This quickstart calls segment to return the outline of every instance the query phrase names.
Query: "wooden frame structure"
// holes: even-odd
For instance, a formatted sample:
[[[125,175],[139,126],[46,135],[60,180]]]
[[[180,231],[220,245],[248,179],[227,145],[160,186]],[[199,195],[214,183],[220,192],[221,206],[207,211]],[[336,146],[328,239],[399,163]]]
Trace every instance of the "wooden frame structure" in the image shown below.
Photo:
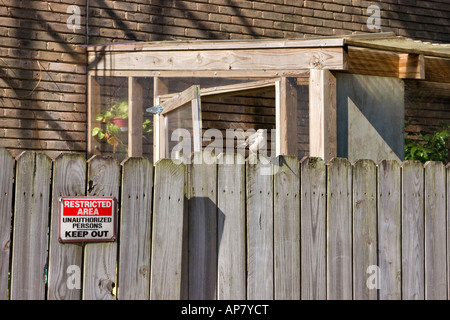
[[[134,129],[129,132],[129,156],[142,156],[139,126],[143,116],[134,108],[142,108],[142,102],[133,98],[135,92],[139,92],[138,84],[134,79],[138,77],[154,77],[154,105],[164,105],[163,113],[154,117],[155,146],[154,157],[155,161],[166,155],[161,137],[163,115],[182,103],[199,101],[203,95],[220,93],[208,89],[193,87],[187,92],[168,96],[169,88],[161,79],[165,77],[185,77],[234,78],[247,79],[251,85],[262,79],[275,86],[276,96],[277,154],[290,155],[295,154],[296,122],[295,94],[289,78],[309,78],[309,155],[321,157],[326,161],[337,155],[336,110],[336,79],[333,73],[340,72],[363,75],[411,79],[450,83],[450,49],[448,45],[431,44],[396,36],[392,33],[379,33],[305,39],[221,41],[176,41],[98,45],[87,47],[89,65],[88,82],[89,105],[88,130],[91,130],[93,111],[98,103],[98,85],[93,78],[101,76],[129,77],[129,125]],[[88,155],[95,155],[95,141],[88,140]],[[230,86],[219,90],[244,90],[246,84]]]

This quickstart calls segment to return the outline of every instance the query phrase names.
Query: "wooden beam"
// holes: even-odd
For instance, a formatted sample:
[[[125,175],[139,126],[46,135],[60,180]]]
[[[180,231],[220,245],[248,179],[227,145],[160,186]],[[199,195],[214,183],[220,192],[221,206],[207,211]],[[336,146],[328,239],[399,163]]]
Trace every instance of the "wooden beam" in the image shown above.
[[[423,54],[399,54],[399,78],[406,79],[425,79],[425,62]]]
[[[228,70],[200,70],[188,71],[154,70],[117,70],[109,69],[107,70],[90,70],[89,75],[112,77],[126,77],[130,76],[139,77],[190,77],[194,78],[198,77],[217,78],[239,78],[251,80],[253,78],[270,78],[283,76],[292,77],[309,77],[309,70],[244,70],[240,71]]]
[[[100,86],[98,82],[92,74],[88,78],[88,110],[87,133],[87,144],[88,142],[87,151],[87,158],[100,154],[99,150],[100,142],[96,138],[92,136],[92,130],[95,126],[95,123],[94,123],[96,115],[100,113]]]
[[[153,143],[154,151],[153,155],[155,164],[161,159],[165,157],[165,144],[163,138],[164,138],[164,134],[162,138],[161,136],[160,128],[166,128],[163,121],[163,117],[156,113],[153,118],[153,128],[154,136]],[[158,77],[154,77],[154,102],[153,102],[155,106],[159,104],[159,96],[163,95],[168,93],[168,86],[167,82],[162,79]]]
[[[425,58],[422,54],[404,53],[398,53],[352,47],[348,47],[348,68],[347,72],[357,74],[400,78],[405,79],[425,79]]]
[[[311,69],[310,74],[309,99],[309,125],[310,157],[319,157],[327,161],[337,156],[337,126],[336,119],[337,115],[336,92],[336,80],[333,74],[327,70],[321,70]]]
[[[130,52],[115,52],[107,53],[97,61],[92,57],[90,68],[92,70],[112,69],[119,70],[136,70],[159,71],[163,70],[182,71],[220,71],[231,70],[235,71],[288,70],[302,70],[314,68],[338,70],[345,70],[345,52],[343,47],[324,47],[320,48],[286,48],[264,49],[222,50],[155,51],[150,53],[142,51]]]
[[[375,50],[363,49],[352,47],[348,47],[348,73],[368,75],[392,77],[398,77],[399,73],[399,57],[397,53],[379,51]]]
[[[125,52],[148,51],[152,52],[157,51],[183,51],[206,50],[213,50],[224,49],[231,50],[254,49],[294,48],[340,47],[342,47],[345,40],[341,37],[332,36],[334,37],[325,37],[310,39],[267,39],[237,40],[197,40],[150,42],[113,43],[110,44],[86,46],[89,54],[95,53],[100,54],[106,52]],[[346,38],[355,38],[355,35],[347,35]],[[370,37],[372,38],[376,35],[371,33]]]
[[[435,82],[441,82],[450,83],[450,59],[446,59],[429,57],[425,57],[425,80]]]
[[[281,127],[276,129],[281,131],[281,155],[286,155],[297,156],[297,127],[298,129],[297,121],[297,91],[293,84],[294,78],[290,78],[282,77],[280,84],[280,107]]]
[[[163,108],[161,115],[164,115],[172,111],[177,108],[190,102],[197,97],[198,91],[199,91],[199,87],[198,85],[194,85],[189,88],[181,92],[177,93],[169,99],[165,100],[164,100],[163,96],[159,96],[159,100],[160,104]]]
[[[128,157],[141,157],[143,153],[142,150],[143,143],[142,138],[143,134],[143,130],[142,126],[143,122],[143,99],[142,101],[143,94],[142,87],[139,83],[136,78],[132,77],[128,77],[128,145]]]
[[[248,82],[223,86],[206,88],[200,89],[199,93],[202,97],[207,96],[213,95],[216,97],[220,95],[224,95],[246,91],[274,86],[278,78],[264,80]],[[172,105],[176,106],[180,104],[179,99],[181,99],[183,95],[188,95],[184,97],[186,103],[194,98],[195,94],[195,90],[183,93],[176,93],[168,94],[160,96],[160,102],[168,109],[161,112],[164,114],[172,110]],[[175,98],[171,103],[167,100]]]
[[[191,102],[192,113],[193,129],[193,142],[194,152],[198,152],[202,151],[202,122],[201,109],[201,105],[200,86],[195,86],[195,95]]]

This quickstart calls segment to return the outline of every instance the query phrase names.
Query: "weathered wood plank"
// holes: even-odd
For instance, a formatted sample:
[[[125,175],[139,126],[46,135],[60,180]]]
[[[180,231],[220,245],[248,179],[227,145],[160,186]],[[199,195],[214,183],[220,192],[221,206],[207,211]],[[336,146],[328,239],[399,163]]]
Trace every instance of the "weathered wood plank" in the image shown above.
[[[300,196],[300,181],[299,162],[296,157],[288,156],[282,156],[277,158],[280,163],[275,165],[274,186],[274,292],[274,299],[279,300],[299,300],[301,292],[300,281]]]
[[[83,285],[82,298],[85,300],[114,300],[115,296],[113,290],[116,285],[117,259],[117,242],[108,242],[106,243],[89,243],[85,245],[84,258]],[[87,196],[111,196],[119,199],[120,174],[120,166],[115,158],[96,156],[88,160],[88,177]]]
[[[45,272],[47,261],[49,202],[51,194],[51,189],[50,191],[52,163],[51,159],[44,154],[33,152],[24,152],[17,158],[16,175],[15,203],[12,257],[11,286],[11,300],[45,300]]]
[[[82,245],[70,243],[63,244],[58,241],[59,235],[59,197],[66,196],[81,196],[85,195],[86,189],[86,160],[82,155],[70,153],[62,154],[54,160],[52,200],[51,211],[50,240],[49,260],[48,283],[48,300],[77,300],[81,299],[81,281],[82,259]]]
[[[182,291],[181,285],[182,271],[183,231],[185,168],[184,164],[175,164],[171,159],[162,159],[156,164],[155,173],[154,203],[153,220],[151,279],[150,299],[156,300],[180,299]]]
[[[325,162],[320,158],[307,157],[303,159],[301,163],[301,235],[301,300],[325,300],[327,291],[326,288],[326,169]]]
[[[273,249],[273,171],[267,169],[272,167],[272,165],[263,165],[260,160],[255,163],[251,163],[247,161],[246,169],[247,181],[247,237],[248,241],[247,246],[248,258],[247,262],[248,272],[247,299],[252,300],[270,300],[274,298]]]
[[[143,89],[142,87],[135,77],[128,77],[128,123],[128,157],[142,157],[143,149],[143,126],[142,128],[143,120]]]
[[[217,209],[217,168],[215,158],[209,153],[205,153],[199,152],[194,154],[192,164],[188,165],[190,174],[188,199],[189,203],[189,228],[188,232],[189,238],[189,299],[194,300],[212,300],[216,298],[217,275]]]
[[[341,158],[333,158],[327,166],[327,298],[331,300],[348,300],[352,299],[352,204],[351,200],[352,194],[352,168],[348,160]]]
[[[131,52],[118,52],[107,56],[96,63],[96,69],[135,70],[173,70],[182,71],[213,70],[253,70],[257,71],[264,70],[281,69],[300,70],[318,68],[322,69],[339,70],[346,69],[346,61],[343,48],[331,48],[323,47],[312,50],[309,48],[289,48],[261,49],[223,50],[202,50],[198,51],[194,50],[182,51],[157,51],[150,54],[141,51]]]
[[[400,172],[400,166],[396,160],[384,160],[378,164],[377,188],[378,192],[378,264],[380,272],[380,284],[379,299],[384,300],[401,300],[401,225]]]
[[[311,69],[310,71],[309,88],[309,126],[310,148],[310,156],[323,158],[326,162],[337,156],[337,106],[336,77],[328,70]]]
[[[449,162],[446,166],[446,182],[447,186],[446,191],[447,192],[446,196],[447,202],[447,213],[446,211],[447,223],[446,227],[447,229],[447,274],[450,274],[450,256],[449,252],[450,246],[450,223],[449,219],[450,215],[450,164]],[[447,293],[449,297],[450,295],[450,278],[448,281],[448,291]]]
[[[297,130],[298,132],[297,115],[297,98],[298,92],[294,85],[293,85],[295,78],[282,77],[280,84],[280,97],[276,97],[280,100],[280,113],[281,129],[281,155],[297,155]]]
[[[353,166],[353,202],[353,298],[356,300],[376,300],[378,296],[376,286],[367,286],[368,276],[367,270],[372,266],[377,266],[377,229],[376,184],[376,174],[377,170],[376,165],[372,160],[359,160]]]
[[[425,296],[425,273],[424,228],[424,170],[421,161],[405,161],[402,165],[402,262],[402,300],[423,300]]]
[[[14,175],[14,169],[15,163],[14,159],[5,148],[0,148],[0,173],[0,251],[0,300],[7,300],[9,296],[9,284],[8,286],[11,240],[11,226],[13,193]]]
[[[218,216],[218,285],[217,298],[220,300],[246,300],[246,236],[245,189],[245,168],[243,156],[236,154],[224,154],[218,160],[217,176],[218,182],[217,196]]]
[[[425,299],[430,300],[447,300],[447,271],[446,226],[445,179],[445,168],[442,162],[427,162],[424,167],[425,169],[425,272]]]
[[[122,163],[122,172],[120,230],[120,237],[117,299],[122,300],[148,300],[150,296],[151,230],[152,205],[153,185],[153,165],[147,158],[129,158]]]

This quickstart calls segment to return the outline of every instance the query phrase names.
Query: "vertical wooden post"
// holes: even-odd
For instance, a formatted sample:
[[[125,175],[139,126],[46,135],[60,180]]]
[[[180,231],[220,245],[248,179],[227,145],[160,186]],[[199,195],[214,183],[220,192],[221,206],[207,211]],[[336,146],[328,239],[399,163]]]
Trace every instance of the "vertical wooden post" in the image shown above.
[[[202,133],[201,110],[201,103],[200,90],[200,86],[195,86],[195,97],[191,102],[192,111],[193,131],[193,140],[194,152],[198,152],[202,151]]]
[[[301,246],[301,300],[326,300],[327,287],[326,286],[326,169],[325,162],[320,158],[313,158],[309,157],[303,159],[301,163],[301,179],[300,183],[301,193],[300,209],[301,220],[300,224]]]
[[[274,299],[279,300],[299,300],[301,292],[300,285],[300,198],[299,189],[300,191],[300,181],[299,162],[297,157],[291,156],[281,156],[279,166],[276,166],[274,178],[274,231]]]
[[[425,273],[424,228],[424,169],[421,161],[405,161],[402,165],[402,179],[401,183],[402,191],[402,246],[401,250],[402,260],[402,300],[423,300],[425,296]]]
[[[58,239],[59,235],[59,203],[58,198],[62,196],[84,196],[86,191],[86,161],[83,156],[76,154],[62,154],[54,160],[53,183],[53,199],[51,209],[50,244],[49,255],[48,288],[48,300],[78,300],[82,297],[80,288],[68,288],[67,282],[71,274],[68,270],[69,266],[75,266],[82,269],[82,245],[75,243],[60,244]]]
[[[377,265],[377,228],[376,195],[376,164],[371,160],[358,160],[353,166],[353,201],[352,199],[353,207],[353,298],[356,300],[377,300],[378,293],[376,289],[367,285],[368,275],[369,277],[368,268]]]
[[[380,272],[379,283],[379,300],[401,300],[401,283],[402,279],[401,268],[401,204],[400,189],[401,179],[400,166],[396,160],[384,160],[378,164],[377,182],[378,198],[378,218],[377,222],[378,230],[378,264]]]
[[[0,148],[0,196],[0,248],[2,248],[0,251],[0,300],[8,300],[8,277],[10,257],[11,239],[10,234],[12,210],[14,174],[14,159],[5,148]]]
[[[158,160],[165,157],[165,146],[164,135],[161,135],[161,131],[165,126],[163,121],[164,117],[158,114],[155,114],[153,123],[154,141],[153,139],[154,147],[154,161],[155,165],[158,161]],[[168,87],[167,83],[158,77],[154,77],[154,99],[153,103],[155,106],[159,104],[159,100],[158,96],[168,93]]]
[[[153,184],[153,165],[147,158],[129,158],[122,163],[122,187],[120,227],[120,243],[118,273],[118,287],[117,296],[119,300],[148,300],[150,296],[150,275],[151,241],[152,196]]]
[[[190,170],[188,193],[189,205],[189,229],[188,233],[189,253],[189,299],[194,300],[211,300],[216,298],[217,274],[217,169],[215,157],[207,153],[195,152],[193,156],[193,163],[188,166]],[[203,163],[204,158],[208,163]],[[206,157],[211,157],[207,161]]]
[[[352,300],[352,192],[352,168],[347,159],[341,158],[334,158],[327,166],[327,272],[327,298],[331,300]]]
[[[244,160],[241,154],[236,153],[219,155],[217,172],[218,172],[217,202],[218,210],[218,237],[220,244],[218,247],[218,289],[217,298],[220,300],[246,300],[246,282],[247,278],[246,267],[246,250],[245,243],[246,237],[245,191],[245,171]]]
[[[247,227],[248,237],[247,246],[248,260],[247,264],[248,268],[247,297],[248,300],[271,300],[274,296],[274,285],[273,262],[274,258],[273,247],[274,242],[273,231],[273,175],[264,173],[265,168],[259,159],[255,165],[247,161],[247,167],[246,171],[247,179]]]
[[[142,126],[143,120],[143,102],[142,87],[139,83],[135,77],[128,77],[128,129],[128,157],[142,157],[142,138],[143,130]]]
[[[336,91],[336,79],[332,73],[328,70],[310,69],[309,101],[309,133],[310,157],[319,157],[325,160],[326,162],[337,156],[337,125],[336,120],[337,114]]]
[[[182,268],[184,237],[183,233],[184,215],[184,210],[185,166],[182,164],[175,164],[171,159],[162,159],[155,165],[154,186],[154,211],[152,227],[151,284],[150,295],[150,299],[155,300],[177,300],[182,298],[183,292],[183,286],[182,281],[184,272]]]
[[[100,142],[96,140],[96,138],[92,137],[92,130],[95,126],[94,122],[96,115],[100,113],[100,86],[98,82],[93,75],[88,75],[88,110],[87,115],[88,119],[87,128],[87,156],[88,158],[94,155],[100,154],[99,150]]]
[[[290,79],[292,78],[282,77],[280,83],[279,97],[276,98],[280,100],[279,108],[280,106],[280,125],[282,126],[276,129],[280,130],[281,150],[280,148],[281,155],[286,155],[297,156],[297,127],[298,129],[297,120],[297,93],[296,89]]]
[[[83,289],[82,296],[83,300],[116,300],[112,290],[115,288],[117,264],[116,265],[117,255],[117,242],[110,242],[108,243],[89,243],[85,245],[84,259],[83,284]],[[97,156],[88,160],[88,174],[89,188],[87,194],[90,196],[112,196],[119,199],[120,171],[120,166],[115,158]]]
[[[445,213],[446,209],[445,192],[445,168],[442,162],[429,161],[424,165],[425,203],[425,300],[447,300],[447,252],[446,243],[447,239],[446,230],[446,217]]]
[[[17,159],[14,222],[11,281],[11,300],[45,300],[45,275],[47,260],[49,201],[51,194],[51,182],[52,160],[44,154],[29,151],[21,154]]]

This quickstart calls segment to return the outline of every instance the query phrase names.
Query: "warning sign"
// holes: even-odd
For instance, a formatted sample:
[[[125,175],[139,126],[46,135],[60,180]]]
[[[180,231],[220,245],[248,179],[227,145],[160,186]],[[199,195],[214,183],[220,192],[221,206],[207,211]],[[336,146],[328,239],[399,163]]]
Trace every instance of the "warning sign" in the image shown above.
[[[59,200],[59,242],[79,242],[102,241],[114,241],[116,237],[115,229],[116,223],[116,201],[114,197],[61,197]]]

